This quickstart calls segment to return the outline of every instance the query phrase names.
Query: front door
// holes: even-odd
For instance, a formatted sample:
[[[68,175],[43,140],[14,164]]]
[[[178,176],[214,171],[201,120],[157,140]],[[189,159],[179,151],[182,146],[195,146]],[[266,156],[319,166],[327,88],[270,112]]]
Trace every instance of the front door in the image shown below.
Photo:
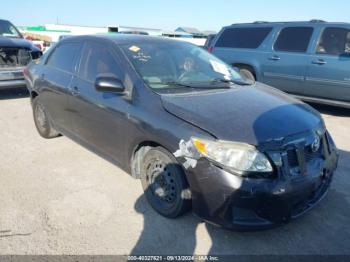
[[[72,85],[72,95],[69,101],[69,105],[72,117],[74,132],[78,137],[89,145],[91,145],[100,153],[120,163],[124,161],[125,153],[125,147],[128,139],[127,132],[128,110],[130,106],[130,102],[123,95],[105,92],[97,92],[94,85],[97,77],[103,75],[117,78],[123,80],[123,73],[119,61],[119,57],[115,50],[110,45],[92,41],[85,44],[84,48],[78,76],[74,78]]]

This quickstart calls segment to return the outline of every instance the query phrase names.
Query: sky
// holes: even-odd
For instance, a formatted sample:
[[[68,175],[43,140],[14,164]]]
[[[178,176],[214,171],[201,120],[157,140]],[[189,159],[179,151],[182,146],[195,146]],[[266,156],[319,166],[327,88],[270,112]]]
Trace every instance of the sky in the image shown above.
[[[349,0],[269,0],[171,0],[118,0],[50,0],[44,1],[40,0],[1,0],[1,18],[12,21],[16,25],[41,25],[53,23],[80,25],[95,26],[114,26],[118,25],[157,28],[168,30],[173,30],[180,26],[196,27],[201,30],[218,30],[223,26],[235,23],[259,21],[291,21],[319,19],[336,22],[350,22],[350,4]]]

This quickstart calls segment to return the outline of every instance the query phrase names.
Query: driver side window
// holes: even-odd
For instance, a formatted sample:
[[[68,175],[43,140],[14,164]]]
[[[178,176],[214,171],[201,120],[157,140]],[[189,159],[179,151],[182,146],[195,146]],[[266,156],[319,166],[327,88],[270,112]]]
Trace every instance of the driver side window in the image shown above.
[[[80,69],[80,77],[88,81],[93,82],[95,81],[98,75],[108,76],[117,78],[120,73],[119,66],[113,53],[109,48],[101,44],[97,43],[89,43],[85,48],[84,56],[85,56],[82,62]]]

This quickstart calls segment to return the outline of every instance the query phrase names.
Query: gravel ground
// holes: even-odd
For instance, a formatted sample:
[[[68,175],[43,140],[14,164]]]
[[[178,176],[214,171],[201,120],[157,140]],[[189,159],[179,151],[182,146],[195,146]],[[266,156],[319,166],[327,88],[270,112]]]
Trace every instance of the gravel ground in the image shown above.
[[[190,213],[176,220],[166,219],[155,213],[146,202],[139,181],[133,179],[120,169],[64,137],[48,140],[42,139],[37,133],[34,127],[29,99],[23,90],[0,91],[0,197],[1,201],[0,214],[0,254],[79,254],[102,255],[139,253],[146,254],[313,254],[350,254],[350,177],[350,110],[316,106],[323,114],[325,121],[341,152],[339,167],[336,173],[333,184],[327,196],[317,207],[306,215],[287,225],[269,231],[243,233],[233,232],[205,224]]]

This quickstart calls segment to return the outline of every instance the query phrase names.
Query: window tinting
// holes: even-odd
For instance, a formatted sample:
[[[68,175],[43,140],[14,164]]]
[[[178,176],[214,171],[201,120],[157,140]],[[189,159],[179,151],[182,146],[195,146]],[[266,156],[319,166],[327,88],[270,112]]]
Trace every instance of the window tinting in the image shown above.
[[[313,28],[311,27],[287,27],[282,30],[279,35],[274,45],[274,49],[277,51],[296,52],[306,52],[313,32]]]
[[[47,65],[63,70],[69,72],[73,72],[74,70],[75,58],[78,53],[80,45],[81,44],[75,43],[66,43],[59,45],[53,52],[50,56]]]
[[[86,51],[84,54],[86,60],[82,63],[81,70],[81,77],[92,82],[94,82],[97,76],[102,74],[107,76],[117,77],[119,70],[119,66],[112,53],[108,48],[100,44],[91,43],[87,46]]]
[[[272,29],[271,27],[257,27],[255,28],[250,27],[246,28],[229,28],[224,31],[219,38],[216,44],[216,47],[222,47],[241,48],[245,48],[254,49],[258,48],[265,39]]]
[[[350,54],[350,31],[349,29],[341,28],[326,28],[323,32],[320,40],[318,44],[317,51],[318,54],[340,55],[343,54]]]

